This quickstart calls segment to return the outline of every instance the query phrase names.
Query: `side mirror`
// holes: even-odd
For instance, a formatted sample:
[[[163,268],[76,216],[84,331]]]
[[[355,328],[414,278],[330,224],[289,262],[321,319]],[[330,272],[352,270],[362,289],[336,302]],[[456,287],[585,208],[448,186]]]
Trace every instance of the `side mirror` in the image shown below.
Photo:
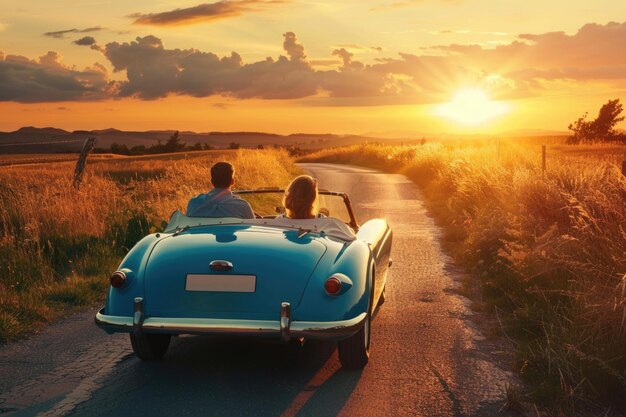
[[[329,217],[330,215],[329,209],[325,207],[321,207],[319,210],[319,214],[323,214],[324,216]]]
[[[284,206],[277,206],[275,209],[276,213],[282,215],[284,215],[286,211]]]

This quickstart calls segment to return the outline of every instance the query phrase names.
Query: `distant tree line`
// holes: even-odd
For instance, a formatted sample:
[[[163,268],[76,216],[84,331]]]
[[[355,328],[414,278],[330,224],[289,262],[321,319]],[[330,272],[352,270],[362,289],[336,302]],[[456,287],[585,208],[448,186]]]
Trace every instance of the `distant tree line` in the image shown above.
[[[171,135],[164,145],[160,139],[157,144],[147,147],[144,145],[138,145],[130,147],[125,144],[112,143],[109,149],[98,148],[94,152],[101,153],[109,152],[120,155],[137,155],[156,154],[208,150],[212,150],[216,148],[206,143],[205,144],[197,143],[191,146],[185,144],[181,142],[178,130]],[[284,149],[288,151],[291,156],[298,156],[305,153],[300,147],[291,145],[287,146],[274,144],[272,148],[279,149]],[[242,148],[241,144],[237,142],[230,142],[227,149],[238,149]],[[265,149],[265,145],[259,144],[256,149]]]
[[[103,149],[98,149],[98,152],[109,152],[121,155],[139,155],[152,154],[171,153],[187,151],[211,150],[215,148],[208,144],[196,143],[190,146],[181,142],[178,131],[175,131],[163,145],[161,139],[154,145],[147,147],[144,145],[138,145],[129,147],[125,144],[112,143],[109,150]]]
[[[593,120],[586,120],[589,113],[586,113],[568,126],[568,129],[572,131],[572,135],[568,137],[567,143],[571,144],[609,142],[626,144],[626,134],[615,130],[615,126],[620,122],[624,120],[624,116],[620,116],[623,110],[623,105],[617,99],[609,101],[601,107],[597,118]]]

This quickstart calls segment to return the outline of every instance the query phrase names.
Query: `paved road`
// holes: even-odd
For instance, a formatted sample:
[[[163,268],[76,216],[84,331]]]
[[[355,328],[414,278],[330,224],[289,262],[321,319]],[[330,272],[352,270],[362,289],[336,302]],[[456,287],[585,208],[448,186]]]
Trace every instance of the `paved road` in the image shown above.
[[[502,354],[496,344],[486,340],[477,329],[467,300],[457,294],[459,275],[439,246],[440,231],[424,209],[419,190],[404,177],[361,168],[322,164],[303,164],[318,179],[322,187],[346,191],[350,195],[359,220],[384,216],[394,229],[393,264],[387,284],[387,301],[373,322],[371,363],[361,372],[341,371],[334,344],[330,343],[298,350],[288,346],[237,339],[206,337],[176,338],[162,363],[143,363],[134,357],[126,335],[109,336],[92,325],[93,310],[67,319],[28,340],[0,348],[0,416],[125,416],[129,415],[170,416],[220,415],[263,416],[494,416],[502,404],[504,386],[513,376],[497,365]]]

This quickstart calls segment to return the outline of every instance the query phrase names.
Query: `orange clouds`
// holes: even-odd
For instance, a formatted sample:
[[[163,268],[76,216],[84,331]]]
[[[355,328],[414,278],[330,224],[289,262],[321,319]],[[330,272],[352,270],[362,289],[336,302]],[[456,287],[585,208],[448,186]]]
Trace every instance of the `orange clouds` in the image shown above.
[[[108,81],[106,68],[99,64],[92,66],[81,71],[61,64],[61,56],[57,53],[51,51],[36,60],[30,60],[26,57],[14,55],[5,55],[0,51],[0,101],[33,102],[42,102],[76,100],[101,100],[110,96],[110,82]]]
[[[149,100],[175,95],[184,95],[196,97],[221,96],[239,99],[299,99],[316,97],[327,105],[366,105],[431,103],[446,100],[452,92],[460,87],[479,86],[496,98],[515,98],[541,95],[547,82],[612,82],[626,85],[626,23],[610,23],[606,25],[588,24],[572,35],[559,32],[520,35],[516,41],[490,49],[479,45],[446,45],[429,48],[436,53],[424,54],[401,53],[395,58],[379,58],[369,64],[355,60],[353,53],[344,47],[334,49],[330,55],[341,59],[339,67],[324,70],[316,69],[307,58],[305,48],[291,31],[283,35],[284,56],[246,63],[236,51],[224,57],[194,49],[167,49],[162,40],[154,36],[139,37],[130,42],[112,42],[99,47],[91,37],[82,38],[79,43],[99,49],[115,70],[126,74],[122,81],[112,81],[103,66],[95,66],[81,71],[61,64],[59,55],[53,52],[36,60],[0,53],[0,100],[25,102],[71,100],[96,100],[120,97],[133,97]]]
[[[536,35],[528,34],[519,35],[519,40],[493,48],[486,48],[476,45],[457,45],[439,46],[435,48],[450,54],[450,60],[455,60],[466,66],[498,73],[517,83],[533,83],[539,80],[604,80],[613,79],[626,80],[626,23],[616,23],[612,22],[605,25],[591,24],[584,25],[575,35],[568,35],[563,32],[554,32]]]

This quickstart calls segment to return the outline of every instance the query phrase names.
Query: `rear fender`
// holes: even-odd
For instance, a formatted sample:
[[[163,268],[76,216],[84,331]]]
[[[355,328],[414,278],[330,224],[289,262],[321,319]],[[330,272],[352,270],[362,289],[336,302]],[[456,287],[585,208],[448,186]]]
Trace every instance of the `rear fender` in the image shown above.
[[[376,269],[375,282],[374,299],[376,305],[384,289],[391,259],[390,259],[393,236],[391,229],[385,220],[381,219],[372,219],[363,224],[357,235],[357,239],[369,245],[371,250]]]
[[[346,243],[338,252],[330,251],[322,258],[308,283],[299,306],[293,313],[293,320],[316,321],[331,321],[348,320],[368,311],[371,297],[372,279],[372,271],[373,263],[368,245],[356,240]],[[324,289],[324,282],[335,273],[340,273],[349,277],[353,285],[349,290],[337,296],[328,295]]]
[[[105,307],[105,312],[107,315],[122,316],[132,316],[134,307],[134,297],[144,297],[144,269],[148,258],[155,244],[160,240],[169,236],[161,234],[150,234],[145,237],[134,246],[125,257],[117,269],[119,270],[123,269],[133,271],[127,274],[129,278],[123,288],[117,289],[109,286]]]

